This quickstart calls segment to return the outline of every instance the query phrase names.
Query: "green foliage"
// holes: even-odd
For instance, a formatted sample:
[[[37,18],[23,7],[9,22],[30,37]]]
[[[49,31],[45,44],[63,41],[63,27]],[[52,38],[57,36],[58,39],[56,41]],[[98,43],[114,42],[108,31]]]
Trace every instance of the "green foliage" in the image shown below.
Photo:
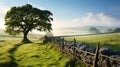
[[[52,14],[50,11],[46,10],[41,10],[37,8],[32,7],[32,5],[28,4],[25,5],[20,7],[12,7],[7,13],[5,17],[5,21],[6,21],[5,25],[6,25],[8,30],[8,28],[12,30],[10,31],[14,31],[18,33],[17,31],[21,31],[19,32],[27,30],[32,31],[30,30],[36,29],[42,31],[51,30],[52,28],[51,27],[51,23],[48,23],[53,19],[50,17]]]
[[[50,31],[52,30],[52,26],[51,28],[52,24],[50,22],[53,20],[51,16],[52,14],[51,12],[47,10],[43,10],[33,7],[31,6],[33,5],[27,4],[25,5],[24,5],[20,7],[13,7],[8,11],[7,12],[5,18],[6,32],[7,33],[9,33],[11,35],[16,35],[22,32],[23,32],[24,36],[24,39],[28,40],[27,39],[27,34],[34,29],[37,29],[39,31]]]
[[[105,47],[106,46],[110,47],[114,50],[120,51],[120,33],[110,33],[112,34],[107,34],[93,35],[79,36],[69,37],[65,37],[65,39],[72,41],[73,41],[74,38],[76,38],[76,41],[81,42],[85,42],[90,44],[91,45],[96,46],[96,45],[99,41],[101,43],[101,47]]]

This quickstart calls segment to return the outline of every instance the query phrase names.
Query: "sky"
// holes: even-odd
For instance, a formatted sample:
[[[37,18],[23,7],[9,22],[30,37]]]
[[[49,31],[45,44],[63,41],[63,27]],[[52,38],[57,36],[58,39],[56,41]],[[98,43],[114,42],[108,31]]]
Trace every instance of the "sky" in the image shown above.
[[[53,14],[52,18],[53,16],[54,21],[51,22],[53,26],[53,29],[60,28],[74,27],[83,26],[105,26],[116,27],[120,27],[120,0],[0,0],[0,28],[6,29],[5,28],[4,23],[5,23],[4,21],[4,17],[6,13],[11,7],[16,6],[21,6],[26,4],[30,4],[34,6],[32,7],[36,7],[40,9],[47,10],[51,11]]]

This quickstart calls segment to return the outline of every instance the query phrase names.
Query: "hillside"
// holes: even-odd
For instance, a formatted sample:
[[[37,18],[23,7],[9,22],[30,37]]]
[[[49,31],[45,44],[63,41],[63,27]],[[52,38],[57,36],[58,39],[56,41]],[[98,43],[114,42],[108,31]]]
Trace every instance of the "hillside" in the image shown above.
[[[114,50],[120,51],[120,33],[112,33],[110,34],[105,34],[95,35],[91,35],[79,36],[75,36],[65,37],[65,39],[72,41],[73,41],[73,38],[76,38],[76,41],[79,42],[85,42],[90,44],[91,45],[95,46],[96,44],[96,43],[100,42],[101,43],[101,47],[107,47],[105,46],[110,47]]]
[[[44,44],[43,45],[41,40],[38,40],[34,38],[30,39],[34,42],[33,43],[25,44],[20,43],[21,39],[22,38],[6,38],[4,39],[0,39],[0,67],[10,67],[8,66],[13,67],[65,67],[70,65],[71,64],[70,60],[71,62],[72,57],[62,53],[61,52],[55,45],[54,43]],[[77,64],[77,63],[80,64],[77,61],[76,66]]]

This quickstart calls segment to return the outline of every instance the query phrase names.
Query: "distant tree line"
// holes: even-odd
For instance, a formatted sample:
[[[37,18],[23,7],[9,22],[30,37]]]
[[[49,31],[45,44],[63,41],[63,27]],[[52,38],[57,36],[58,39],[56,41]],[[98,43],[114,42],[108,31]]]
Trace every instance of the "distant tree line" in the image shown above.
[[[108,29],[107,28],[106,33],[119,33],[120,31],[120,27],[113,29]]]
[[[102,32],[100,30],[95,27],[91,27],[90,29],[89,27],[89,32],[92,34],[100,34]],[[119,33],[120,31],[120,27],[118,27],[114,29],[108,29],[104,32],[107,33]]]

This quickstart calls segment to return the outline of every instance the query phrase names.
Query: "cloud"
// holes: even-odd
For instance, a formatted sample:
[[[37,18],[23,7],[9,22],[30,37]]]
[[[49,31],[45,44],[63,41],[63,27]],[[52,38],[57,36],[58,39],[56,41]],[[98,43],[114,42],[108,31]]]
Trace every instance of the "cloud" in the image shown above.
[[[115,27],[120,27],[120,20],[119,19],[114,17],[110,15],[108,15],[104,13],[100,12],[102,13],[95,13],[89,12],[87,13],[83,16],[78,18],[74,18],[70,20],[71,19],[63,19],[65,20],[61,19],[54,19],[53,23],[52,21],[53,27],[53,29],[60,28],[66,28],[80,26],[100,26]]]
[[[97,13],[95,14],[91,12],[89,14],[88,12],[85,16],[78,18],[76,18],[72,19],[72,20],[71,24],[75,24],[77,26],[113,26],[111,27],[116,26],[118,26],[116,27],[120,26],[120,20],[116,18],[109,15],[107,15],[101,12],[102,13]]]
[[[7,11],[9,8],[5,6],[0,6],[0,18],[3,17],[3,16]]]
[[[9,9],[9,7],[5,6],[0,6],[0,28],[4,29],[5,28],[4,23],[5,23],[4,18],[6,13]]]
[[[53,28],[60,28],[71,27],[71,24],[69,24],[69,22],[72,23],[70,22],[72,21],[67,20],[63,19],[65,20],[61,19],[54,19],[54,21],[52,23]]]

